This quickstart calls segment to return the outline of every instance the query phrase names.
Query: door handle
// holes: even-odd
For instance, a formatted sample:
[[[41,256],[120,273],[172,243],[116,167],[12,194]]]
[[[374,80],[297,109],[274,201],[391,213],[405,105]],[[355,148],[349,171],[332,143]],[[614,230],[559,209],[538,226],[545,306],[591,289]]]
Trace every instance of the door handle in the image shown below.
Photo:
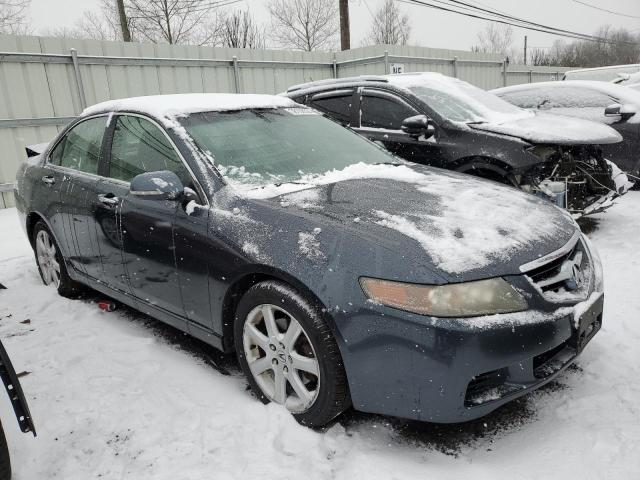
[[[55,179],[53,176],[49,175],[45,176],[43,176],[41,180],[42,180],[42,182],[48,185],[52,185],[55,184]]]
[[[98,196],[98,200],[102,203],[108,206],[114,206],[118,204],[119,202],[119,198],[110,193],[108,194],[99,194]]]

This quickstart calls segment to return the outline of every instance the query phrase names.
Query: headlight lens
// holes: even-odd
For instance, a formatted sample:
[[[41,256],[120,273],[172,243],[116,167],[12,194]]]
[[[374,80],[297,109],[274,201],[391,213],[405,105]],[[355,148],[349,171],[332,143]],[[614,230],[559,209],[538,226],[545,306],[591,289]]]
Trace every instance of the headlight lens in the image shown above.
[[[360,277],[360,284],[366,296],[371,300],[387,306],[419,314],[440,317],[465,317],[514,312],[526,310],[528,306],[524,297],[502,278],[494,278],[470,282],[437,286],[412,284],[364,277]]]

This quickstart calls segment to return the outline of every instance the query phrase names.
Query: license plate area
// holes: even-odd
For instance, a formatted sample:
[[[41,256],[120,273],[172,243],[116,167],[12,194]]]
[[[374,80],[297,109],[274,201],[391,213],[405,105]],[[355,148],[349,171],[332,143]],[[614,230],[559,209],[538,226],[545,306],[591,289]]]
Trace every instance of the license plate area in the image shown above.
[[[604,299],[604,295],[601,295],[599,299],[586,311],[580,316],[578,328],[574,332],[571,343],[574,348],[579,352],[580,352],[599,330],[602,324],[602,319]]]

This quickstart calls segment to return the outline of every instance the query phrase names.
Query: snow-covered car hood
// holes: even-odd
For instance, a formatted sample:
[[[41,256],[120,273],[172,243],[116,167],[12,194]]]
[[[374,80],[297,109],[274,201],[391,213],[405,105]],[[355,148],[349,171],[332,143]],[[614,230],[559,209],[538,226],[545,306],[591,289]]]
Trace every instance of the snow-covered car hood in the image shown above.
[[[593,121],[569,117],[540,113],[533,116],[497,123],[485,123],[469,124],[470,128],[520,138],[531,143],[542,144],[577,145],[606,144],[619,143],[622,139],[621,135],[610,127]]]
[[[417,263],[427,266],[449,281],[463,281],[475,278],[513,274],[519,274],[519,266],[560,248],[572,237],[577,227],[570,215],[548,202],[510,187],[458,173],[422,166],[382,166],[370,165],[371,175],[365,178],[341,178],[328,174],[331,181],[273,198],[281,207],[301,209],[318,221],[317,225],[331,221],[343,232],[349,231],[363,241],[371,241],[397,254],[399,260],[411,268]]]

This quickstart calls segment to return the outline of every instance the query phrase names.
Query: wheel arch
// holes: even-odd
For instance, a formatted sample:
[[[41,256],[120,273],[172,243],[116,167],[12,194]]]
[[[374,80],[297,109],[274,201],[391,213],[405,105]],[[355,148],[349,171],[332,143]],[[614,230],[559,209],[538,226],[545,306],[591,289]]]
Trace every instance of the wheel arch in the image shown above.
[[[53,235],[57,245],[60,245],[48,222],[46,220],[44,216],[37,212],[33,211],[26,215],[26,230],[28,238],[30,244],[34,249],[33,232],[34,228],[38,221],[42,221],[47,227],[51,233]]]
[[[324,304],[316,294],[301,281],[292,275],[281,270],[270,267],[256,265],[255,267],[248,271],[244,272],[234,279],[226,291],[223,301],[221,310],[222,328],[222,341],[224,352],[230,352],[234,350],[234,327],[235,313],[239,302],[243,295],[253,286],[264,281],[279,281],[288,285],[298,292],[317,309],[318,314],[322,315],[334,333],[333,322],[328,318],[327,311]]]
[[[510,183],[509,177],[513,169],[511,165],[502,160],[487,156],[473,156],[461,158],[452,165],[452,169],[462,173],[467,173],[492,180],[497,180]]]

